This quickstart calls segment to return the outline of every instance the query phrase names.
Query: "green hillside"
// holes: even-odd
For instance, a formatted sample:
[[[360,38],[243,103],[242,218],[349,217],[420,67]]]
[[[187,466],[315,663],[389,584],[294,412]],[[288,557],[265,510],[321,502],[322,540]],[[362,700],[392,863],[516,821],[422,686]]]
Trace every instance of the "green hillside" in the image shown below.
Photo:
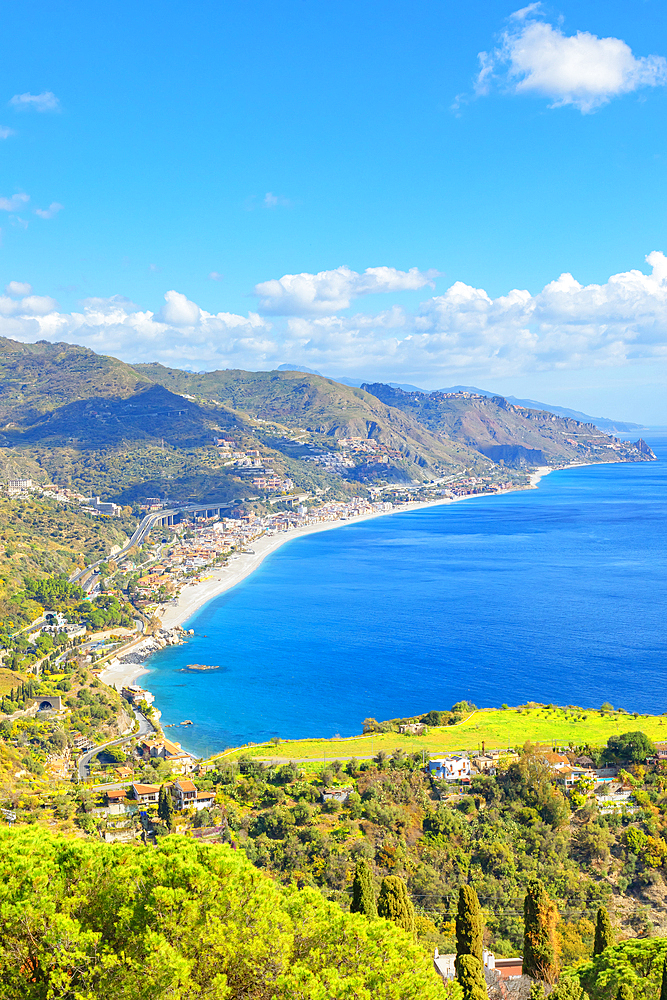
[[[0,478],[26,476],[40,482],[50,480],[127,504],[150,495],[177,500],[247,498],[253,491],[215,445],[217,438],[231,439],[238,450],[257,452],[264,467],[292,479],[297,488],[343,498],[357,492],[362,484],[423,481],[469,472],[483,478],[503,466],[530,466],[577,461],[635,461],[649,458],[630,445],[621,445],[589,425],[513,406],[502,399],[460,395],[407,393],[378,384],[356,389],[320,376],[295,372],[247,372],[232,370],[195,374],[154,364],[132,366],[72,344],[22,344],[4,338],[0,340]],[[312,462],[313,455],[336,451],[340,438],[370,439],[391,458],[379,465],[361,459],[342,474]]]

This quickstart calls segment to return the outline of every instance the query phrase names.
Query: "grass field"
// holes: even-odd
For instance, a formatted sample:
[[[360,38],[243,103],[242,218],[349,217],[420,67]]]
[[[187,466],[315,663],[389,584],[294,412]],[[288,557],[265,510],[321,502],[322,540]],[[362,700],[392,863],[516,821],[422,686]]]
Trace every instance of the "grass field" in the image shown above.
[[[639,730],[655,741],[667,740],[667,716],[635,715],[629,713],[541,706],[527,708],[485,709],[476,711],[456,726],[433,727],[423,736],[401,735],[394,732],[347,738],[294,740],[243,747],[224,752],[225,759],[246,756],[275,760],[331,761],[335,759],[345,760],[354,757],[360,759],[372,757],[381,749],[389,753],[398,748],[410,753],[425,751],[432,756],[460,750],[479,750],[484,742],[485,750],[521,747],[526,741],[563,747],[588,745],[604,747],[610,735]]]

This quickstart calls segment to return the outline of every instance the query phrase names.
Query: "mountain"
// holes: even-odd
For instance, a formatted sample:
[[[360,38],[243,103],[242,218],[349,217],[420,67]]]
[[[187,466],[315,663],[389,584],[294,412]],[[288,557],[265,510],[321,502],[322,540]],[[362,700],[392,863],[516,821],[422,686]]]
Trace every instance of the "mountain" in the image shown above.
[[[70,485],[86,495],[97,494],[126,503],[148,496],[226,500],[248,496],[249,488],[245,471],[231,465],[229,453],[215,445],[219,438],[233,441],[236,451],[253,453],[258,466],[291,478],[298,488],[343,498],[359,489],[359,482],[424,481],[470,470],[476,475],[488,475],[493,463],[519,467],[557,462],[646,460],[652,456],[573,419],[517,406],[500,397],[471,393],[429,393],[376,383],[355,387],[312,373],[290,369],[268,372],[222,371],[194,373],[153,364],[131,365],[72,344],[21,344],[2,337],[0,341],[0,473],[5,479],[23,476]],[[362,457],[343,474],[312,462],[314,455],[332,452],[341,438],[373,439],[384,456],[381,464]]]
[[[293,371],[310,374],[321,375],[322,372],[303,366],[285,363],[278,366],[277,371]]]
[[[582,461],[618,461],[621,456],[626,460],[641,460],[642,449],[619,442],[593,426],[568,417],[560,417],[547,411],[519,407],[499,396],[492,397],[461,390],[425,393],[408,392],[379,383],[363,385],[365,389],[386,403],[407,413],[434,433],[473,448],[494,461],[512,465],[522,462],[534,465]]]
[[[618,432],[628,432],[639,429],[644,425],[614,420],[609,418],[593,417],[583,412],[550,404],[545,404],[535,400],[517,398],[513,396],[503,396],[507,401],[519,407],[549,412],[564,417],[568,417],[583,423],[590,423],[609,433]],[[465,392],[492,398],[500,394],[474,387],[459,385],[440,389],[435,391],[443,394]]]

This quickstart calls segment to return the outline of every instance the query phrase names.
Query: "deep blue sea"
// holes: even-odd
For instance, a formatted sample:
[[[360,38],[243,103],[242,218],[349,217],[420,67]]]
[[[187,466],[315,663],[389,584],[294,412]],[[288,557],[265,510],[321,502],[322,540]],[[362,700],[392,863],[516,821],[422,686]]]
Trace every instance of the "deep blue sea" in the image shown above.
[[[482,706],[515,705],[529,700],[598,707],[606,700],[632,711],[667,712],[667,437],[650,438],[659,462],[594,466],[554,472],[542,480],[538,489],[392,515],[287,542],[243,583],[208,604],[188,622],[196,634],[185,646],[168,648],[151,659],[144,683],[155,693],[164,724],[191,718],[196,725],[169,731],[197,753],[264,739],[356,734],[367,716],[386,719],[447,707],[464,698]],[[180,672],[187,663],[217,664],[220,670],[199,674]]]

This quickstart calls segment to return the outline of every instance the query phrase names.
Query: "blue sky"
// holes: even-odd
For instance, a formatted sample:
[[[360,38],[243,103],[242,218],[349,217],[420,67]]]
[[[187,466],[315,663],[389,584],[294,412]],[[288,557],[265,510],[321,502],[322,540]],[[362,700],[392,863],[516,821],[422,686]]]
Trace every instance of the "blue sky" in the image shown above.
[[[656,0],[532,5],[521,13],[509,3],[398,2],[151,3],[6,5],[3,17],[6,44],[0,74],[0,289],[0,333],[23,340],[64,339],[122,357],[197,368],[269,368],[292,361],[332,374],[414,382],[430,388],[464,382],[641,421],[666,424],[667,290],[665,185],[667,169],[667,18]]]

